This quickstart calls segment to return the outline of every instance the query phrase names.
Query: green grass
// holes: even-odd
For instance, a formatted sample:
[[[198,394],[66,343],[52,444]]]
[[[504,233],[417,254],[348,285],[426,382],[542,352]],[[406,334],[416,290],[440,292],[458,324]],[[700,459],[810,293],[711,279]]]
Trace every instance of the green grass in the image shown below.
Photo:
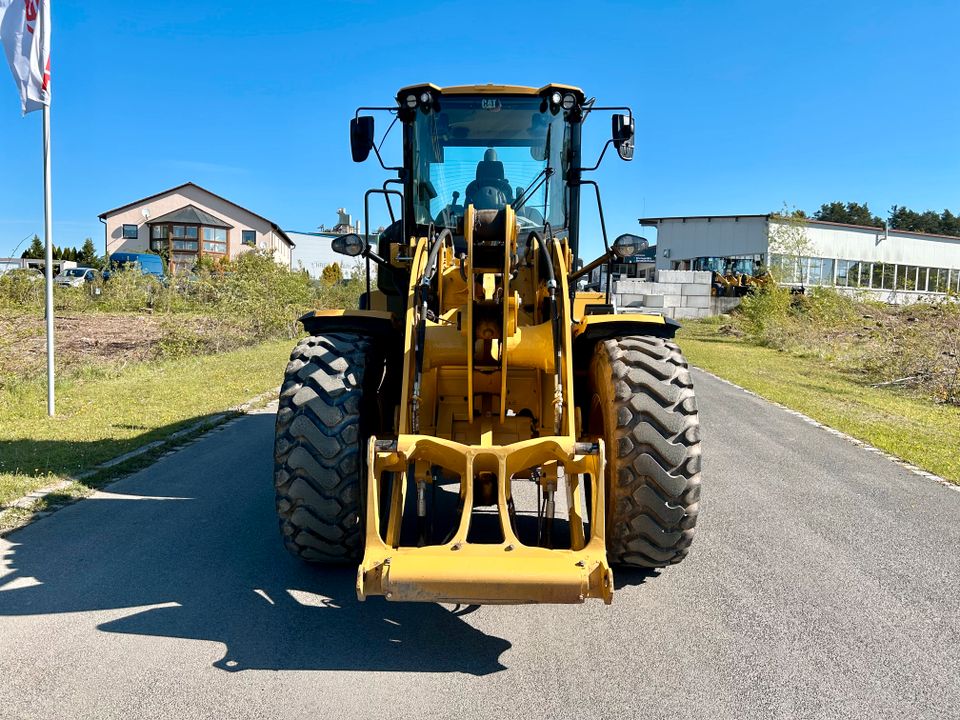
[[[57,381],[57,417],[47,418],[45,379],[41,377],[20,382],[0,392],[0,507],[36,489],[49,485],[152,441],[164,439],[172,433],[238,405],[278,385],[293,342],[282,339],[227,353],[128,365],[97,365],[84,367]],[[86,485],[96,485],[93,480],[67,490],[67,495],[82,495]]]
[[[960,407],[936,403],[926,398],[896,389],[871,387],[858,374],[847,372],[816,359],[758,346],[721,334],[717,322],[686,323],[677,338],[689,362],[796,411],[960,485]]]

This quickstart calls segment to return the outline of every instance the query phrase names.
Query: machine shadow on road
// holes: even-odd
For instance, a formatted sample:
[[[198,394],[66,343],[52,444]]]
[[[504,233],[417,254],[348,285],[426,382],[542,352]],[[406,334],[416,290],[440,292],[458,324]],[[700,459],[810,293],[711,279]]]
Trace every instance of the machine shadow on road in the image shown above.
[[[360,604],[355,595],[353,568],[326,569],[304,565],[288,555],[280,542],[273,506],[272,471],[272,414],[247,416],[112,487],[108,496],[88,499],[10,535],[7,555],[0,559],[0,617],[134,609],[133,614],[104,622],[103,615],[79,616],[76,623],[93,622],[104,632],[210,641],[225,644],[225,654],[212,665],[231,672],[249,669],[456,672],[483,675],[505,669],[499,658],[512,645],[505,639],[484,633],[462,618],[470,609],[430,604],[391,604],[377,597]]]

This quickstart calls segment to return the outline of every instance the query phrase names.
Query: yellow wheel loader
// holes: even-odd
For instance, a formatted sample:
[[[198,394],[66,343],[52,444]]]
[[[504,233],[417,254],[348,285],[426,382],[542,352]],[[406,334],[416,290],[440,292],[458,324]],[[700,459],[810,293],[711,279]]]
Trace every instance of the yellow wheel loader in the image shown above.
[[[394,223],[378,236],[343,235],[333,240],[333,250],[365,261],[367,287],[357,310],[314,311],[300,319],[309,335],[294,348],[282,385],[275,440],[276,506],[284,544],[303,560],[357,565],[357,597],[382,596],[389,600],[464,603],[577,603],[593,597],[612,602],[613,566],[662,567],[678,562],[688,553],[696,524],[700,486],[700,439],[697,407],[687,363],[672,340],[679,325],[657,314],[614,314],[607,292],[576,292],[576,281],[600,265],[633,254],[641,238],[625,234],[608,243],[597,184],[583,176],[598,168],[609,145],[626,161],[633,158],[634,120],[628,108],[600,108],[577,88],[557,84],[536,88],[498,85],[446,87],[425,84],[400,89],[394,106],[363,109],[391,114],[403,135],[402,167],[385,167],[374,134],[374,116],[357,114],[349,125],[353,160],[362,162],[372,153],[393,178],[365,194],[365,228],[369,228],[369,200],[385,201]],[[597,199],[605,251],[592,263],[579,260],[582,189]],[[612,115],[612,134],[595,164],[583,163],[580,134],[588,117]]]

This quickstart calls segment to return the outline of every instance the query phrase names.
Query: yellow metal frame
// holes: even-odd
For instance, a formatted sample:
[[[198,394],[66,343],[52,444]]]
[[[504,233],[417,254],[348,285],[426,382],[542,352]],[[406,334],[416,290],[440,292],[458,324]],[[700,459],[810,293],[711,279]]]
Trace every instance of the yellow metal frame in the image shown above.
[[[474,207],[465,209],[464,234],[466,256],[461,267],[451,247],[442,248],[438,255],[436,315],[425,321],[425,348],[419,396],[414,399],[417,286],[428,262],[428,239],[411,239],[407,310],[401,326],[404,338],[401,398],[396,440],[368,439],[365,485],[365,554],[356,579],[359,599],[381,594],[390,600],[484,603],[581,602],[588,598],[612,599],[613,575],[605,557],[604,444],[579,445],[573,393],[572,342],[576,326],[567,281],[571,258],[567,241],[547,239],[557,280],[556,294],[561,332],[560,394],[555,386],[556,371],[551,320],[540,317],[540,305],[547,292],[536,261],[513,268],[511,260],[518,252],[517,225],[512,208],[505,209],[504,259],[495,269],[475,266]],[[450,541],[421,547],[402,546],[400,540],[407,493],[415,484],[434,482],[433,467],[459,477],[462,508]],[[513,481],[530,482],[530,469],[542,468],[541,488],[566,494],[571,543],[567,550],[523,545],[511,525]],[[496,480],[496,512],[504,541],[490,544],[467,543],[478,474]],[[475,322],[489,323],[490,300],[498,298],[498,338],[480,341]],[[583,483],[590,482],[589,538],[582,515]],[[562,397],[559,431],[554,435],[554,397]],[[389,497],[380,496],[387,473],[393,476]],[[417,403],[419,432],[412,428],[412,407]],[[515,414],[522,408],[530,409],[534,417]],[[381,524],[381,511],[388,509],[385,525]]]
[[[369,439],[367,451],[367,486],[365,555],[357,576],[357,596],[363,601],[368,595],[383,595],[389,600],[498,604],[531,602],[574,603],[599,597],[609,604],[612,600],[613,574],[606,561],[605,536],[604,449],[601,441],[595,454],[578,454],[572,438],[553,437],[532,439],[506,446],[471,446],[432,436],[401,435],[393,449],[378,451],[376,438]],[[558,550],[522,545],[511,528],[508,505],[512,476],[532,466],[552,461],[562,463],[567,477],[572,549]],[[459,474],[464,508],[456,531],[448,543],[423,547],[399,547],[401,515],[393,510],[403,507],[403,494],[409,483],[405,477],[410,464],[422,462],[442,467]],[[468,544],[474,488],[472,480],[475,472],[495,472],[497,479],[497,507],[504,541],[497,544]],[[380,478],[384,472],[396,472],[403,479],[394,483],[387,528],[381,528]],[[580,475],[589,475],[592,492],[590,539],[585,538],[581,514]]]

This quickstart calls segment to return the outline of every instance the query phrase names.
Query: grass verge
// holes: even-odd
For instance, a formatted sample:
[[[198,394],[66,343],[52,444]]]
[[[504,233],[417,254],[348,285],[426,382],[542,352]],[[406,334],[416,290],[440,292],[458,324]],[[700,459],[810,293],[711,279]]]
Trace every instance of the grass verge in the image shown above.
[[[280,384],[291,341],[273,341],[223,354],[124,365],[118,364],[85,366],[57,381],[57,417],[46,417],[45,379],[37,378],[5,388],[0,395],[0,508],[32,491],[65,480],[82,471],[151,442],[168,438],[174,433],[216,415]],[[78,483],[73,483],[62,493],[76,498],[131,467],[125,464]]]
[[[758,346],[720,333],[717,322],[689,322],[679,333],[678,340],[689,362],[769,399],[800,412],[824,424],[861,440],[952,482],[960,485],[960,455],[955,451],[960,445],[960,406],[938,404],[916,393],[890,388],[870,387],[860,373],[846,372],[818,359]]]

